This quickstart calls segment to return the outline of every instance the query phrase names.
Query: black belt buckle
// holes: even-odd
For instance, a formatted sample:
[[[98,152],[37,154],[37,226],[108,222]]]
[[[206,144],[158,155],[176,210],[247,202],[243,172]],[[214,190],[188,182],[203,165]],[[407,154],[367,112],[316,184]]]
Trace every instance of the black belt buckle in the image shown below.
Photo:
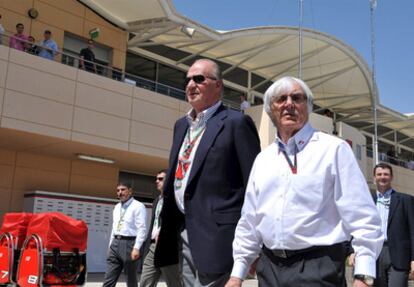
[[[271,252],[272,252],[274,256],[282,258],[288,258],[288,255],[286,251],[287,250],[281,249],[280,250],[278,249],[274,250],[271,250]]]

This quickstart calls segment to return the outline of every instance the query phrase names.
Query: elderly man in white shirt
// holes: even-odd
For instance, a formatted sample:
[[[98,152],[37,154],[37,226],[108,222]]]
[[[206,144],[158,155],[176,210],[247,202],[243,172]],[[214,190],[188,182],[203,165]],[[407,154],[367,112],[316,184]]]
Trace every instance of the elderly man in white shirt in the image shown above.
[[[380,218],[371,197],[367,184],[348,143],[336,137],[314,130],[307,120],[312,110],[313,96],[308,86],[301,80],[291,77],[284,77],[277,81],[265,92],[265,110],[278,130],[275,142],[258,155],[251,171],[241,218],[237,225],[233,247],[234,264],[230,280],[226,283],[226,287],[241,286],[251,263],[261,251],[262,253],[257,266],[257,273],[260,286],[346,286],[344,273],[345,269],[346,247],[345,243],[353,236],[353,244],[356,254],[353,286],[371,286],[375,275],[375,263],[383,242],[381,230]]]
[[[120,201],[115,207],[113,211],[113,223],[107,260],[107,269],[102,287],[115,287],[122,270],[125,271],[128,287],[138,287],[137,274],[138,270],[138,260],[140,257],[140,249],[146,237],[147,230],[146,223],[146,210],[144,205],[132,197],[133,193],[132,186],[126,182],[120,182],[117,186],[117,196]]]

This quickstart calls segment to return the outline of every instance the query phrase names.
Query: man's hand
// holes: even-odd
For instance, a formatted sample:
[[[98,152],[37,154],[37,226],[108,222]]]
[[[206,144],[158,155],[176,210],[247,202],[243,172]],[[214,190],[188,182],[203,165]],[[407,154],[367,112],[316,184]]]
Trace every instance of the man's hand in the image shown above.
[[[131,254],[131,259],[134,260],[138,260],[140,256],[140,253],[138,249],[134,248],[133,247]]]
[[[368,287],[371,285],[368,285],[364,282],[360,280],[354,279],[353,284],[352,286],[355,287]]]
[[[236,277],[230,277],[230,278],[226,284],[225,287],[241,287],[242,285],[242,280]]]
[[[348,258],[347,262],[349,266],[353,267],[355,263],[355,253],[351,253]]]
[[[414,280],[414,261],[411,261],[411,267],[409,275],[409,279],[411,280]]]

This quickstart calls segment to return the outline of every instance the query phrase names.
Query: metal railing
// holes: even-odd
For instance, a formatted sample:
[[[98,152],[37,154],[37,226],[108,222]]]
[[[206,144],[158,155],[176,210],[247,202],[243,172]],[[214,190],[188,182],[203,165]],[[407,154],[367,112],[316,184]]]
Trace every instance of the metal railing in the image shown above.
[[[379,162],[383,162],[390,163],[390,164],[406,168],[412,170],[414,170],[414,160],[410,160],[406,159],[396,156],[390,156],[383,152],[379,152],[378,157]],[[372,149],[366,149],[367,155],[367,157],[372,158],[373,158],[373,153]]]
[[[180,89],[138,76],[133,74],[127,73],[120,69],[109,65],[106,65],[95,62],[88,61],[72,54],[63,51],[58,49],[54,58],[54,61],[80,69],[82,69],[79,64],[82,61],[95,67],[94,71],[88,71],[110,79],[120,81],[161,94],[184,101],[186,99],[184,90]],[[37,43],[18,39],[26,45],[26,52],[36,55],[31,48],[34,45],[39,49],[49,49]],[[240,104],[226,99],[222,99],[224,105],[235,110],[240,110]],[[3,45],[9,46],[8,45],[10,38],[14,36],[6,33],[2,35],[2,39]],[[87,65],[83,64],[83,68]]]

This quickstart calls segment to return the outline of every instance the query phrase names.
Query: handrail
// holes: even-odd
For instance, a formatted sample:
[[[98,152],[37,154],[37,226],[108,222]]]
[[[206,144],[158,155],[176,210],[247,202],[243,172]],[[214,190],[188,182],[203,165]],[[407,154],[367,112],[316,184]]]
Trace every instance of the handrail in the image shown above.
[[[75,64],[81,61],[95,65],[97,73],[96,74],[115,80],[127,83],[165,95],[181,100],[185,101],[185,91],[153,80],[148,79],[129,73],[125,72],[121,69],[108,65],[103,65],[96,62],[89,61],[65,52],[62,50],[58,49],[54,58],[54,61],[71,66],[79,69],[83,69]],[[239,103],[234,102],[226,99],[222,99],[224,105],[235,110],[240,110]],[[5,33],[3,36],[3,45],[8,46],[10,38],[14,36],[9,33]],[[37,43],[33,43],[19,38],[19,41],[23,42],[28,46],[33,44],[37,47],[48,49],[48,48]],[[8,41],[4,41],[6,37]],[[60,55],[62,57],[56,57]]]
[[[383,152],[379,152],[378,158],[380,163],[381,162],[385,162],[394,165],[409,169],[414,170],[414,161],[412,160],[405,159],[397,156],[390,156]],[[369,158],[373,158],[373,154],[372,149],[368,148],[366,148],[366,153]]]

